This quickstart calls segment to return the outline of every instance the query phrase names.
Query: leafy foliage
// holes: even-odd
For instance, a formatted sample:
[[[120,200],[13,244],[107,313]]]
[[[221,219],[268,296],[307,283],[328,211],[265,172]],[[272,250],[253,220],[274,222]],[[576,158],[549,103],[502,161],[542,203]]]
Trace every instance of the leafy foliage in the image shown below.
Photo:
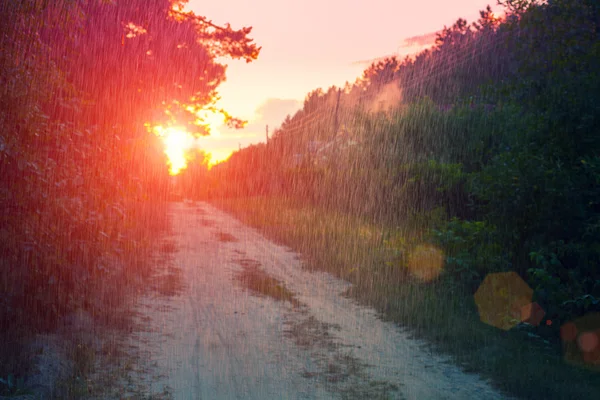
[[[416,215],[425,216],[440,208],[445,210],[445,226],[432,226],[431,235],[447,252],[446,275],[472,290],[489,272],[515,270],[535,289],[536,299],[558,323],[598,308],[600,248],[600,169],[600,74],[599,2],[595,1],[556,0],[547,2],[512,0],[504,2],[507,13],[503,18],[495,17],[488,6],[473,25],[462,19],[438,33],[435,45],[410,60],[385,59],[372,64],[354,85],[346,85],[338,101],[340,125],[346,129],[337,131],[327,116],[332,116],[335,90],[311,92],[303,109],[286,120],[267,147],[242,150],[219,169],[214,194],[235,195],[234,188],[259,179],[264,185],[245,189],[242,194],[283,194],[324,207],[356,214],[390,227],[405,224]],[[236,161],[252,157],[252,169],[239,172],[248,166]]]
[[[441,229],[433,231],[435,241],[446,250],[446,273],[474,291],[489,272],[499,272],[510,268],[510,257],[498,242],[496,228],[482,221],[467,221],[453,218]]]
[[[225,67],[216,62],[216,57],[226,56],[252,61],[258,56],[259,49],[248,36],[252,29],[216,25],[202,17],[183,11],[184,1],[158,0],[143,1],[25,0],[0,4],[0,293],[0,329],[3,343],[12,343],[31,333],[53,327],[66,314],[78,308],[87,309],[99,316],[120,299],[111,292],[149,274],[151,242],[165,229],[164,205],[170,186],[162,144],[143,127],[145,122],[190,122],[203,134],[202,123],[195,114],[198,109],[213,109],[219,83],[225,79]],[[1,346],[0,376],[10,389],[21,371],[8,361]],[[219,109],[233,126],[241,122]],[[3,378],[15,374],[15,380]]]

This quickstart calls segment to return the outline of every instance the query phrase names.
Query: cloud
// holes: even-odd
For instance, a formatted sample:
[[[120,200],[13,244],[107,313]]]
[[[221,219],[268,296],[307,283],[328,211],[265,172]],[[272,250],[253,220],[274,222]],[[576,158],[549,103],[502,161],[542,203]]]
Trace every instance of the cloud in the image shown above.
[[[437,32],[430,32],[423,34],[406,38],[405,38],[399,46],[396,53],[374,58],[373,59],[359,60],[351,63],[354,65],[364,65],[368,66],[374,63],[385,60],[386,58],[397,57],[401,57],[418,53],[425,49],[434,46]]]
[[[400,47],[405,48],[425,46],[433,45],[435,42],[437,32],[431,32],[423,34],[407,38],[406,37]]]
[[[265,133],[266,125],[270,126],[268,131],[273,132],[274,128],[279,127],[288,114],[292,115],[302,107],[303,102],[295,99],[290,99],[270,98],[261,104],[255,111],[255,115],[243,129],[238,130],[223,128],[221,131],[223,135],[231,136],[235,135],[254,136],[261,140],[265,138]]]
[[[387,58],[397,57],[399,55],[397,54],[390,54],[388,55],[379,57],[371,59],[360,60],[352,62],[351,65],[364,65],[369,66],[374,63],[376,63],[380,61],[384,61]]]
[[[258,117],[261,120],[256,122],[263,122],[270,125],[280,125],[288,114],[293,114],[301,108],[303,104],[301,101],[293,99],[286,99],[270,98],[260,105],[255,112]]]
[[[302,107],[303,102],[295,99],[290,99],[270,98],[265,101],[255,110],[255,114],[251,121],[242,129],[232,129],[222,126],[218,128],[219,133],[203,137],[197,140],[197,147],[213,154],[213,160],[220,161],[224,159],[232,152],[236,150],[240,147],[246,147],[266,140],[266,124],[269,128],[270,136],[276,127],[280,126],[288,114],[292,115]]]

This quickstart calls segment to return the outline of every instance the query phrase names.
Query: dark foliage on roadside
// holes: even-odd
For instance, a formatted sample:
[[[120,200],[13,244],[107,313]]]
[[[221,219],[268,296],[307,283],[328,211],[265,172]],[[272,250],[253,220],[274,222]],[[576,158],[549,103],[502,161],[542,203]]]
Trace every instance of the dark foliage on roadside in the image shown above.
[[[401,61],[392,57],[373,64],[356,83],[342,88],[318,89],[307,96],[302,110],[285,120],[268,144],[254,145],[233,154],[229,160],[202,174],[202,193],[195,193],[208,198],[265,195],[292,197],[309,204],[349,213],[389,226],[399,226],[417,218],[428,223],[430,240],[443,248],[447,258],[442,279],[471,295],[489,272],[516,271],[534,290],[534,298],[543,308],[552,325],[539,327],[539,334],[557,339],[561,324],[600,308],[600,77],[600,4],[594,0],[551,0],[546,2],[505,0],[506,16],[498,19],[489,9],[481,11],[481,18],[472,25],[461,19],[441,31],[431,49]]]
[[[19,346],[35,333],[51,330],[68,314],[81,308],[98,319],[110,314],[151,272],[152,247],[167,227],[165,208],[171,185],[162,141],[145,128],[144,123],[160,124],[187,123],[199,134],[204,134],[203,122],[196,120],[196,110],[214,108],[216,89],[225,78],[225,69],[215,58],[225,56],[252,61],[260,51],[249,37],[250,28],[219,27],[192,13],[182,11],[185,1],[158,0],[148,1],[23,0],[0,2],[0,294],[0,395],[16,393],[12,381],[23,377],[26,364]],[[221,110],[232,126],[241,122]]]

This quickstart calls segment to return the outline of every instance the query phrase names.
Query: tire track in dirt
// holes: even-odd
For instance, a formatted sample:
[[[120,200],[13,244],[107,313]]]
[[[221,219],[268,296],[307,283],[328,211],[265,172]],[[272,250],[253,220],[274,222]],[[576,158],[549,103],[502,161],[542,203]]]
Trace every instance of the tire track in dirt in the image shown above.
[[[426,344],[414,340],[395,324],[382,321],[372,309],[363,307],[343,295],[350,285],[325,273],[311,272],[303,268],[297,254],[266,239],[262,235],[228,215],[205,203],[195,204],[173,203],[170,208],[173,236],[171,245],[165,245],[174,262],[163,278],[165,288],[143,298],[137,310],[145,327],[131,336],[130,343],[134,351],[145,356],[139,359],[151,381],[141,374],[136,378],[143,380],[157,393],[168,393],[168,399],[273,399],[286,398],[309,399],[319,398],[374,399],[498,399],[505,398],[476,375],[464,373],[446,358],[431,353]]]

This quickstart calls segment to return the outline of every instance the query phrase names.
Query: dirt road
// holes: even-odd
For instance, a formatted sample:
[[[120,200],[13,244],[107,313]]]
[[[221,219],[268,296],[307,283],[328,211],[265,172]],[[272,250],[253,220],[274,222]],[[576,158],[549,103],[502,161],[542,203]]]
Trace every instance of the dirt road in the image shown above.
[[[360,306],[342,294],[349,285],[325,273],[313,273],[302,269],[301,262],[295,253],[266,239],[262,235],[228,215],[205,203],[188,204],[172,203],[170,210],[174,233],[162,247],[163,252],[171,255],[171,261],[160,278],[162,289],[142,298],[139,307],[138,323],[145,328],[131,334],[130,347],[138,352],[145,367],[137,370],[137,379],[144,380],[153,393],[176,399],[311,399],[315,398],[496,399],[504,397],[477,376],[465,373],[415,340],[396,325],[381,321],[374,311]]]

